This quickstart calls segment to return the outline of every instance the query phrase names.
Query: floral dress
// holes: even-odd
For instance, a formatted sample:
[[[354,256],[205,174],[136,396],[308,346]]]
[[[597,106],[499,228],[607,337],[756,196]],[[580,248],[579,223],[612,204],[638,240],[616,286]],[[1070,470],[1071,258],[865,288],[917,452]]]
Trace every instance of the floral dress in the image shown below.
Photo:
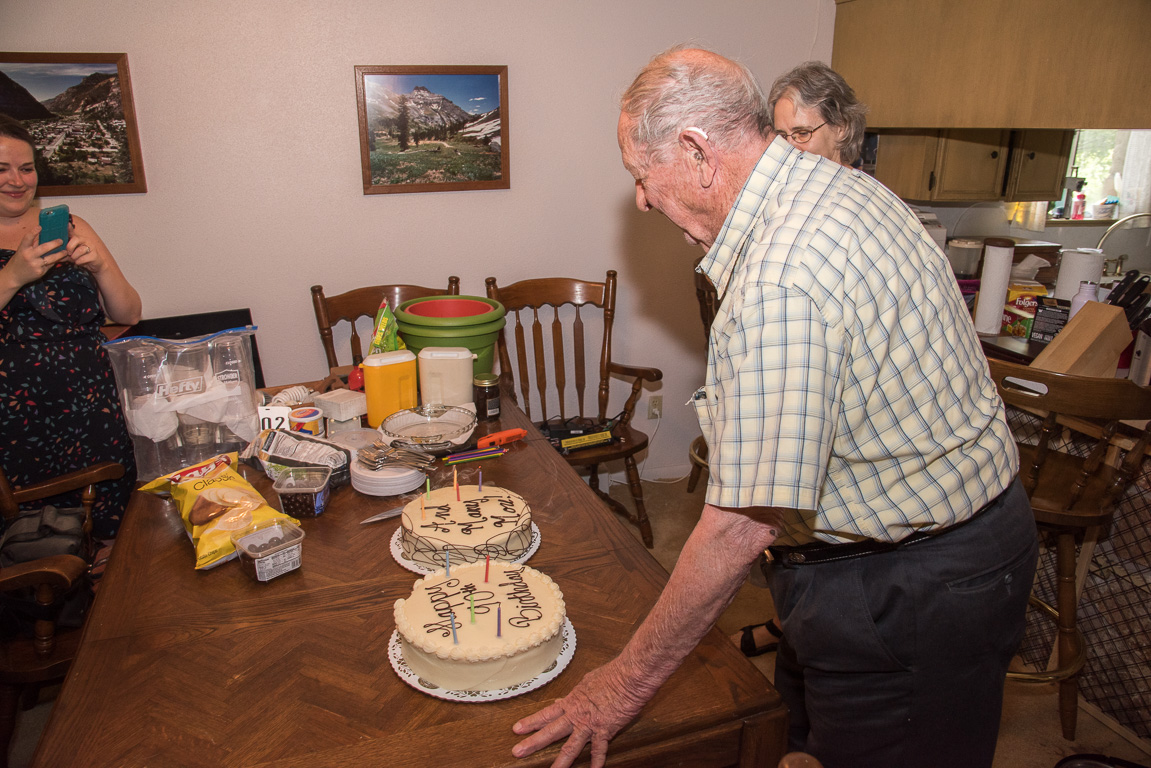
[[[59,263],[40,280],[23,287],[0,312],[0,464],[12,485],[24,486],[107,459],[125,465],[124,478],[99,484],[93,516],[93,536],[98,539],[114,538],[137,476],[133,448],[120,407],[113,369],[102,345],[104,316],[93,277],[71,264]],[[59,507],[80,506],[80,490],[48,499],[35,505],[52,504]],[[6,265],[15,252],[0,248],[0,268]]]

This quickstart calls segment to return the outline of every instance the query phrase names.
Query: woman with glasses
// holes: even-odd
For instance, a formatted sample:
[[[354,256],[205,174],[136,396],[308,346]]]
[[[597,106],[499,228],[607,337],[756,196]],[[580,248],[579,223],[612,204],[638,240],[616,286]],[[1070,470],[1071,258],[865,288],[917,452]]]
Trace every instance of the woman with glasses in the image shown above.
[[[768,96],[768,110],[771,115],[775,133],[798,149],[816,154],[849,167],[859,160],[862,148],[867,107],[859,102],[843,78],[822,62],[812,61],[801,64],[778,78],[774,83]],[[746,656],[752,657],[777,650],[782,631],[774,617],[764,623],[745,626],[731,638]]]
[[[820,155],[850,167],[858,161],[862,148],[867,110],[841,76],[821,62],[811,61],[799,65],[775,80],[768,97],[768,108],[773,120],[773,128],[777,134],[798,149]]]

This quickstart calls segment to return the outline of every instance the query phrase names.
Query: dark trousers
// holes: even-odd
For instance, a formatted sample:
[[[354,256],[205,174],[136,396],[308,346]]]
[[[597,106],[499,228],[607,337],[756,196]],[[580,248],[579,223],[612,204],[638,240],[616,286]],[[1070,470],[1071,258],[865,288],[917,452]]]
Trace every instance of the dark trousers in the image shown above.
[[[999,728],[1005,672],[1022,639],[1027,600],[1032,586],[1038,553],[1037,531],[1027,496],[1017,479],[992,505],[970,522],[931,538],[887,552],[820,564],[790,565],[776,560],[765,568],[784,634],[776,664],[775,684],[791,710],[789,749],[807,751],[829,768],[977,768],[991,766]]]

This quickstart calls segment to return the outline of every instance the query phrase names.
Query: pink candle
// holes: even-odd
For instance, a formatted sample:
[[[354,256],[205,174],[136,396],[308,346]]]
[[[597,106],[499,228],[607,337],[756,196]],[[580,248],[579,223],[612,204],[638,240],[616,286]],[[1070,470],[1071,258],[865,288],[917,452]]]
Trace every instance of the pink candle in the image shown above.
[[[457,501],[461,501],[460,495],[460,491],[458,481],[458,468],[453,467],[453,481],[455,488],[457,497]]]
[[[490,555],[485,555],[485,583],[489,582],[488,581],[489,572],[490,566]]]

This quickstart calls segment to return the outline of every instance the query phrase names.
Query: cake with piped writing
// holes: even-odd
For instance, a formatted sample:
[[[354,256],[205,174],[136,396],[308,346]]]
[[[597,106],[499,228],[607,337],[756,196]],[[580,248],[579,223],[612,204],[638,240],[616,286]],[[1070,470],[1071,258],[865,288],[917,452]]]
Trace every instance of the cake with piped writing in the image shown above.
[[[489,691],[511,687],[532,679],[551,668],[563,646],[563,627],[566,611],[562,593],[551,577],[527,566],[491,561],[451,567],[449,572],[441,569],[417,581],[409,598],[395,601],[394,614],[404,660],[411,671],[427,683],[450,691]]]
[[[531,511],[525,500],[516,493],[495,486],[460,485],[458,491],[452,486],[440,487],[405,505],[401,516],[400,547],[403,557],[428,569],[487,560],[512,561],[524,554],[532,542]],[[446,553],[450,553],[450,563],[445,560]]]

